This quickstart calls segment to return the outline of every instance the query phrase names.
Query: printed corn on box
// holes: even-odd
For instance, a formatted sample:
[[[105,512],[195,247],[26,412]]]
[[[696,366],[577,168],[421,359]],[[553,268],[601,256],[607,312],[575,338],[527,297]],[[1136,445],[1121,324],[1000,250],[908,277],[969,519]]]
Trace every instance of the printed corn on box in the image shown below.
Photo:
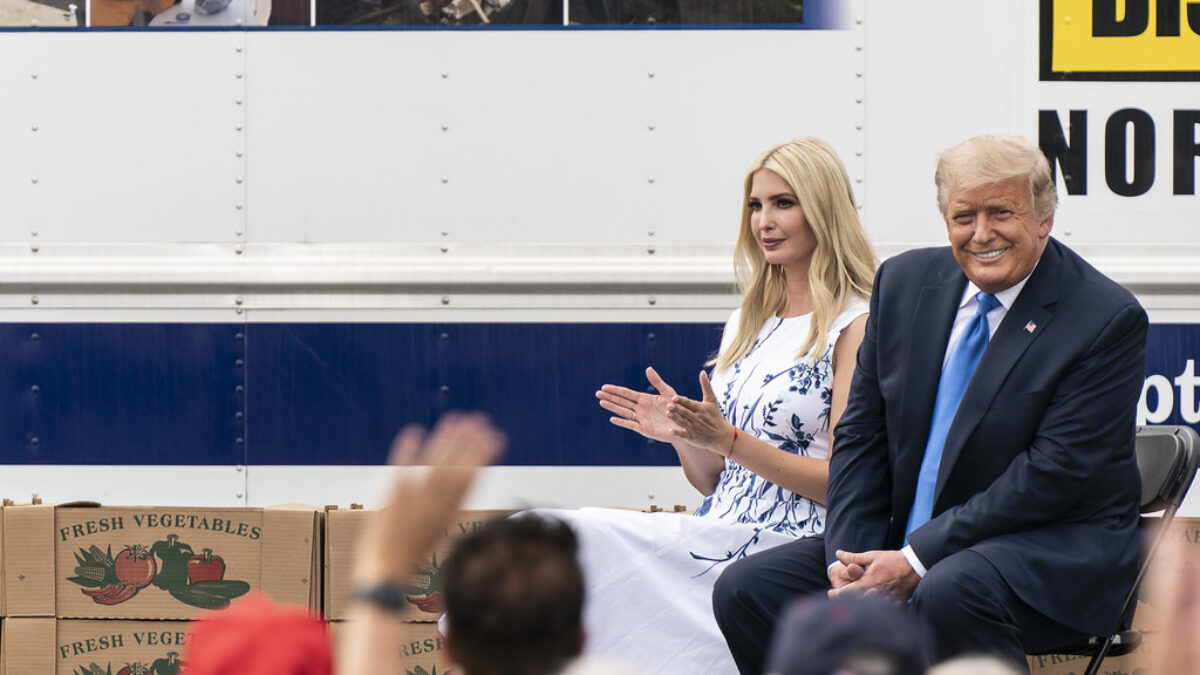
[[[347,597],[351,590],[351,574],[358,537],[378,512],[360,509],[340,510],[332,508],[326,512],[325,587],[325,613],[327,619],[338,620],[347,618]],[[408,604],[401,617],[406,621],[427,622],[437,621],[443,610],[440,589],[440,567],[456,539],[478,528],[490,520],[509,515],[512,511],[496,510],[461,511],[455,522],[446,532],[441,542],[429,556],[420,562],[409,578],[406,590]]]
[[[4,592],[10,617],[161,619],[189,619],[206,610],[223,608],[252,589],[264,591],[277,601],[320,609],[320,511],[311,507],[247,508],[203,508],[52,505],[10,506],[3,510],[3,537],[8,553],[4,567]]]
[[[397,645],[400,655],[402,670],[398,671],[398,675],[452,675],[460,671],[452,662],[449,654],[445,649],[445,642],[435,623],[407,623],[401,640]],[[337,660],[337,653],[347,631],[352,629],[353,621],[333,621],[329,623],[330,634],[335,654],[335,663]]]
[[[77,620],[58,620],[51,618],[7,618],[3,625],[3,657],[0,673],[8,675],[177,675],[182,672],[183,649],[189,621]]]

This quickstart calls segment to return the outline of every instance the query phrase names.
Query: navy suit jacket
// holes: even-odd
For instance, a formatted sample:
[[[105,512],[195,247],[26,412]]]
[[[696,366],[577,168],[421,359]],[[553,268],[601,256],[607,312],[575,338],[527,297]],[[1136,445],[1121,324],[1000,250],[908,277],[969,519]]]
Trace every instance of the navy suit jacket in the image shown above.
[[[990,561],[1021,600],[1057,622],[1090,634],[1113,632],[1120,607],[1133,582],[1142,546],[1137,526],[1140,482],[1134,454],[1135,410],[1145,371],[1146,314],[1132,295],[1052,238],[1032,275],[995,332],[962,399],[946,440],[935,490],[932,519],[909,535],[909,544],[927,569],[953,553],[971,548]],[[860,348],[848,405],[837,427],[830,467],[826,544],[827,560],[832,564],[836,549],[858,552],[901,548],[929,429],[934,399],[949,335],[967,281],[948,247],[909,251],[886,261],[877,272],[864,339]]]

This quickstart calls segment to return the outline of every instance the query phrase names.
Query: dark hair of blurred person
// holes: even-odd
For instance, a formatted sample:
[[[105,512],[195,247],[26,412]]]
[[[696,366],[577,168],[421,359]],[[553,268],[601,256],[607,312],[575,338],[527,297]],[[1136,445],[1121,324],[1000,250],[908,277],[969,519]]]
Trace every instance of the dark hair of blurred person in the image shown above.
[[[495,520],[458,541],[441,569],[443,593],[446,606],[447,647],[453,659],[470,675],[544,675],[561,670],[581,653],[584,637],[581,621],[584,597],[583,575],[577,557],[577,540],[571,529],[558,520],[531,516]]]
[[[926,665],[922,650],[921,630],[915,618],[894,602],[876,596],[851,596],[834,599],[817,596],[803,597],[792,604],[776,627],[769,653],[766,675],[923,675]]]

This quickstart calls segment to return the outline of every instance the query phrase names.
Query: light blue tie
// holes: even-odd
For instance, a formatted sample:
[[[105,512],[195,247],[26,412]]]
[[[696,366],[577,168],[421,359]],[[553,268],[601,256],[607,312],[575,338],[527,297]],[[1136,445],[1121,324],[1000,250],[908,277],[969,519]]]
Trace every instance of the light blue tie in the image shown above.
[[[935,488],[945,442],[958,406],[976,367],[989,341],[990,330],[986,314],[1000,306],[1000,302],[991,294],[980,292],[975,296],[979,306],[976,314],[970,319],[947,361],[940,378],[926,447],[920,469],[915,496],[905,532],[905,546],[909,533],[926,523],[931,518]]]

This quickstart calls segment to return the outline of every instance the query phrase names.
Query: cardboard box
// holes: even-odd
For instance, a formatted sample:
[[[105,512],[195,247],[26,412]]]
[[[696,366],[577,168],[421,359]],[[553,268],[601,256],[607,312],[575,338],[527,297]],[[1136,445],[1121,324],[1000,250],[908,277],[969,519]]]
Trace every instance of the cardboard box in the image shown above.
[[[446,675],[453,672],[458,672],[445,648],[444,639],[439,632],[435,623],[418,623],[406,623],[404,638],[397,648],[401,651],[402,667],[398,675]],[[335,654],[335,663],[340,642],[352,623],[343,621],[334,621],[329,624],[330,632]]]
[[[184,642],[189,621],[69,620],[58,620],[51,618],[7,618],[3,624],[3,659],[0,668],[1,675],[127,675],[148,674],[175,675],[181,671]]]
[[[1140,675],[1147,672],[1155,653],[1157,636],[1153,633],[1145,633],[1140,648],[1129,654],[1118,657],[1108,656],[1102,663],[1100,672],[1109,675]],[[1029,667],[1032,675],[1084,675],[1092,656],[1045,655],[1045,656],[1028,656]]]
[[[353,509],[349,510],[329,509],[326,514],[325,585],[325,616],[331,620],[342,620],[348,617],[347,597],[351,589],[351,572],[358,536],[378,513],[374,510]],[[437,621],[442,611],[438,570],[456,539],[465,534],[473,531],[488,521],[509,515],[512,511],[494,510],[462,511],[454,524],[445,534],[442,541],[429,557],[420,564],[411,577],[410,585],[409,606],[402,614],[403,620],[419,622]]]
[[[203,508],[49,505],[4,507],[4,591],[9,617],[160,619],[190,619],[205,611],[220,608],[251,590],[262,590],[279,602],[320,609],[319,556],[322,512],[312,507],[242,508]]]

